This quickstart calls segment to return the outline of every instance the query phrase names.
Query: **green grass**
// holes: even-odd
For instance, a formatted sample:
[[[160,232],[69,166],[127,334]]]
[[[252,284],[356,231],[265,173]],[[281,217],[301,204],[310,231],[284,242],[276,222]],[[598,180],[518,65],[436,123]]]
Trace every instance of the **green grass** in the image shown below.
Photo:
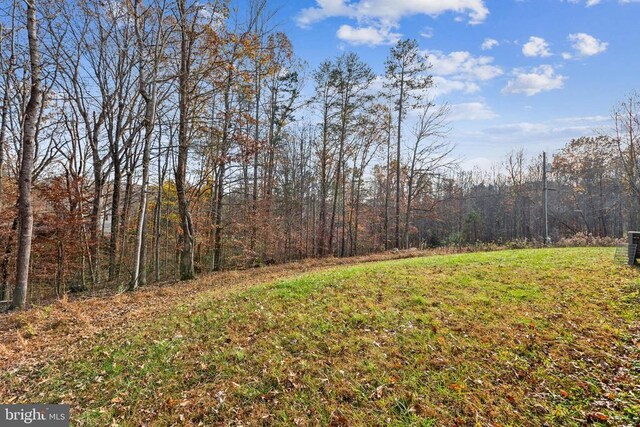
[[[283,280],[218,299],[205,293],[166,316],[135,328],[129,336],[103,334],[92,345],[41,368],[3,374],[18,401],[67,402],[73,404],[73,423],[87,425],[220,425],[380,425],[403,426],[476,425],[637,425],[640,421],[639,272],[613,263],[611,249],[591,248],[506,251],[409,259],[339,268]]]

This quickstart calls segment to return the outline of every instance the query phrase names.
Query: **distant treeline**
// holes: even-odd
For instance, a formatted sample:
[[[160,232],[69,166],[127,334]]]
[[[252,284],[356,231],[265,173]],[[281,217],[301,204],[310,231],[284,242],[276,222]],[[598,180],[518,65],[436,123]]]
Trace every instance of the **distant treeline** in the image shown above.
[[[414,40],[402,40],[390,49],[383,76],[378,76],[354,53],[341,54],[310,71],[296,55],[286,34],[273,30],[274,17],[265,0],[252,0],[240,11],[228,8],[226,2],[167,0],[37,2],[30,0],[3,3],[0,15],[0,254],[0,297],[20,308],[28,298],[108,287],[132,290],[151,281],[193,278],[199,272],[248,267],[318,256],[350,256],[389,249],[543,238],[541,157],[527,158],[523,152],[513,152],[495,170],[462,172],[456,163],[449,140],[448,106],[434,104],[429,62]],[[549,218],[552,239],[581,232],[615,237],[638,225],[639,177],[638,161],[639,99],[635,94],[616,108],[616,133],[573,140],[553,158]]]

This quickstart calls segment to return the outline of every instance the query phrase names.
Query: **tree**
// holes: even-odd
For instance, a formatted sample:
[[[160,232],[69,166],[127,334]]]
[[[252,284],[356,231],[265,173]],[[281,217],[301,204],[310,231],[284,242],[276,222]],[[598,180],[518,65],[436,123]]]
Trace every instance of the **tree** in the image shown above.
[[[449,130],[447,120],[449,109],[447,104],[437,107],[432,102],[428,102],[421,112],[413,131],[414,141],[410,148],[409,165],[407,175],[407,193],[405,226],[404,230],[405,248],[409,248],[409,230],[411,222],[412,203],[432,182],[436,174],[447,168],[454,167],[455,161],[450,157],[454,146],[445,140]]]
[[[331,61],[326,61],[322,62],[314,73],[313,77],[315,82],[315,94],[313,100],[320,112],[320,119],[321,137],[316,151],[319,165],[319,217],[318,236],[316,253],[320,256],[326,255],[327,247],[327,218],[328,214],[327,203],[332,165],[331,129],[335,114],[334,109],[338,96],[332,81],[333,66]]]
[[[397,113],[396,178],[395,223],[395,246],[400,248],[400,219],[401,185],[400,175],[401,169],[401,154],[402,126],[407,112],[420,106],[427,95],[426,91],[432,86],[432,77],[427,74],[430,67],[427,56],[420,51],[416,40],[407,39],[398,41],[396,45],[391,50],[385,64],[385,70],[387,95],[393,102],[394,109]]]
[[[269,53],[265,81],[268,98],[266,104],[266,118],[268,125],[266,141],[266,155],[264,171],[264,190],[265,204],[264,208],[266,215],[262,226],[267,229],[271,220],[273,204],[273,195],[276,178],[276,156],[278,152],[282,148],[283,136],[285,129],[293,120],[293,114],[299,106],[298,102],[304,82],[300,79],[299,71],[301,67],[294,55],[292,43],[284,33],[278,32],[269,36],[265,47]],[[266,233],[264,237],[265,252],[271,248],[270,239],[271,233]]]
[[[91,211],[89,216],[88,265],[92,283],[96,286],[101,280],[101,261],[103,205],[108,188],[110,171],[113,167],[111,211],[111,230],[108,250],[110,280],[116,277],[118,239],[121,229],[120,200],[122,173],[121,159],[125,156],[122,140],[133,117],[132,106],[136,104],[128,101],[129,89],[125,84],[130,81],[132,62],[128,56],[129,36],[125,33],[131,30],[123,10],[110,3],[90,0],[85,2],[63,2],[60,17],[66,30],[61,32],[55,22],[49,21],[49,33],[60,50],[58,65],[60,75],[56,82],[58,91],[65,96],[65,104],[70,110],[77,132],[70,132],[70,138],[75,139],[74,146],[84,143],[88,146],[91,158],[92,188]]]
[[[29,100],[26,106],[21,149],[21,157],[19,177],[19,231],[16,274],[16,280],[11,309],[22,309],[26,303],[27,289],[29,281],[29,274],[33,228],[33,213],[31,192],[37,132],[43,98],[43,94],[41,86],[41,70],[37,28],[38,24],[36,15],[37,5],[36,0],[26,0],[27,29],[29,53],[30,81],[30,93]]]
[[[142,120],[142,126],[144,130],[144,136],[142,162],[142,178],[136,235],[136,243],[133,274],[129,289],[134,291],[137,286],[146,284],[146,252],[147,196],[149,184],[149,173],[151,158],[151,148],[156,118],[156,112],[158,100],[159,71],[168,33],[163,27],[164,13],[164,4],[159,3],[146,10],[147,14],[152,11],[156,12],[156,17],[144,17],[145,13],[140,10],[141,0],[136,0],[134,11],[135,29],[137,48],[138,76],[139,92],[144,102],[144,116]],[[150,28],[146,28],[144,24],[146,20],[152,21]],[[146,67],[151,68],[148,79]],[[150,46],[150,52],[146,51],[145,46]],[[143,38],[143,34],[148,35],[148,39]]]
[[[623,167],[626,185],[629,196],[628,218],[630,229],[634,229],[640,226],[640,94],[633,92],[628,96],[627,100],[621,102],[614,108],[613,115],[615,129],[612,138],[612,143],[617,149],[619,158]]]
[[[187,0],[177,0],[177,22],[179,34],[179,38],[178,97],[179,120],[177,165],[175,171],[175,180],[181,229],[180,242],[180,280],[189,280],[195,278],[194,257],[195,234],[187,196],[187,166],[191,142],[191,136],[193,116],[193,99],[196,77],[193,70],[198,38],[201,34],[197,27],[201,8],[203,8],[195,2],[187,6]]]
[[[559,203],[555,205],[554,216],[561,226],[569,230],[571,234],[581,231],[599,236],[621,235],[622,230],[616,230],[616,215],[620,210],[620,196],[623,191],[624,179],[622,175],[616,146],[608,136],[601,135],[596,137],[582,137],[573,139],[554,156],[552,169],[559,192]]]
[[[358,254],[358,248],[360,221],[360,214],[363,203],[363,190],[365,175],[370,163],[382,145],[388,142],[387,121],[388,110],[385,105],[375,104],[359,117],[354,144],[353,167],[349,222],[349,226],[351,241],[351,245],[349,254],[353,256]]]
[[[358,111],[364,108],[372,97],[367,91],[375,77],[370,67],[365,63],[361,61],[356,53],[346,53],[337,58],[333,67],[330,83],[335,87],[337,98],[335,107],[337,119],[336,127],[337,133],[338,153],[336,167],[336,176],[334,184],[332,213],[329,231],[329,250],[332,251],[333,231],[336,220],[336,213],[340,186],[345,184],[345,158],[348,139],[354,131],[354,126]],[[339,256],[346,256],[345,215],[345,195],[343,190],[341,197],[342,207],[342,229]]]

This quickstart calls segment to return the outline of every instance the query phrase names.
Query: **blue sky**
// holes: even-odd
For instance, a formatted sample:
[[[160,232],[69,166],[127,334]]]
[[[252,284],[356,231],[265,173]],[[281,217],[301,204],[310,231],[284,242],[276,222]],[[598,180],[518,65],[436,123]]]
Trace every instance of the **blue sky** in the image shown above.
[[[430,58],[437,87],[432,90],[437,102],[447,102],[452,106],[450,139],[457,144],[457,153],[466,168],[476,164],[487,167],[515,148],[525,148],[529,154],[555,150],[576,136],[592,134],[610,127],[608,119],[613,106],[632,90],[640,88],[638,73],[640,66],[640,0],[304,0],[281,2],[275,0],[269,4],[278,9],[277,22],[292,40],[296,52],[313,69],[323,60],[349,50],[356,51],[376,72],[381,73],[390,47],[398,38],[415,38]]]

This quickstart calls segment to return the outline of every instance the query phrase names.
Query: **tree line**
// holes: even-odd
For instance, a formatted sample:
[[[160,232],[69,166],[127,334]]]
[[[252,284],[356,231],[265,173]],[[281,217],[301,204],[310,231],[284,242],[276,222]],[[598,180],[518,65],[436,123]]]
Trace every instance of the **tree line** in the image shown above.
[[[0,297],[15,309],[48,296],[110,287],[131,290],[153,281],[193,279],[199,272],[248,267],[318,256],[350,256],[388,249],[541,238],[541,160],[515,151],[492,171],[460,171],[449,139],[448,105],[433,102],[429,60],[414,40],[402,40],[390,49],[381,77],[354,52],[347,52],[310,69],[296,54],[288,37],[275,26],[275,15],[265,0],[252,0],[240,11],[228,3],[181,0],[72,1],[4,0],[0,25],[0,222]],[[583,231],[604,236],[617,236],[637,222],[640,185],[637,164],[638,97],[632,94],[615,112],[616,133],[572,140],[554,159],[551,223],[555,238]]]

